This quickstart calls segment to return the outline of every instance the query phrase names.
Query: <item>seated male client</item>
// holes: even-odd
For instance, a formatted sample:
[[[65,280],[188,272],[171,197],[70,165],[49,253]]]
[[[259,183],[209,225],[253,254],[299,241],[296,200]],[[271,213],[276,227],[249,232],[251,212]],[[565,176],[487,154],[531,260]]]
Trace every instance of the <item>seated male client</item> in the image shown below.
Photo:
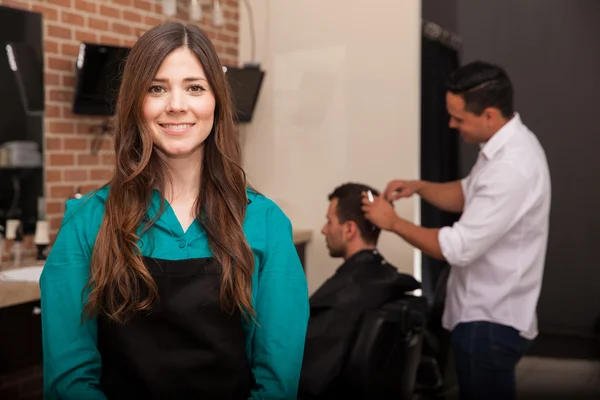
[[[370,190],[375,196],[379,195],[378,191],[365,185],[354,183],[347,183],[336,188],[329,196],[330,202],[326,217],[327,221],[322,230],[331,256],[343,258],[344,262],[337,270],[310,298],[310,313],[300,385],[299,398],[303,400],[332,398],[334,394],[342,392],[340,375],[342,371],[344,360],[351,347],[354,334],[363,313],[403,297],[406,293],[420,288],[420,284],[410,275],[398,273],[397,269],[386,261],[377,249],[377,243],[381,230],[366,220],[361,210],[361,193]]]

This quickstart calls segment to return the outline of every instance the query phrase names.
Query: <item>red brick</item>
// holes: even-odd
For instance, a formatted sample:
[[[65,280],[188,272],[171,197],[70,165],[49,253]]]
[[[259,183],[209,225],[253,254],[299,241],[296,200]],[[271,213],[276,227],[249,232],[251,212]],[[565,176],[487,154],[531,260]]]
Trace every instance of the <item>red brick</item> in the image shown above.
[[[60,138],[46,138],[46,150],[61,150],[62,148],[62,143]]]
[[[110,6],[104,5],[100,5],[100,14],[103,16],[114,18],[120,18],[120,10],[117,8]]]
[[[58,11],[54,8],[53,8],[38,4],[34,4],[33,6],[32,4],[32,11],[39,12],[43,14],[45,19],[53,20],[57,20],[58,18]]]
[[[123,11],[123,19],[128,22],[138,23],[142,23],[142,18],[140,14],[135,12],[127,11]]]
[[[49,69],[53,70],[64,71],[74,71],[75,67],[75,64],[73,60],[70,60],[53,57],[48,57],[48,61],[47,65]]]
[[[62,79],[62,83],[63,87],[75,87],[76,79],[74,76],[68,75],[63,75]]]
[[[61,6],[67,8],[71,8],[72,6],[72,0],[45,0],[47,3],[56,5]]]
[[[62,180],[62,171],[60,170],[48,170],[47,168],[46,173],[46,181],[49,182],[61,182]]]
[[[77,164],[81,166],[98,165],[99,161],[99,156],[95,154],[79,154],[77,157]]]
[[[76,29],[75,32],[75,40],[79,42],[88,42],[93,43],[97,42],[97,39],[98,35],[96,32],[80,30]]]
[[[52,37],[66,39],[71,39],[72,37],[72,30],[69,28],[64,27],[48,23],[47,28],[47,33],[49,37]]]
[[[99,149],[102,150],[113,150],[114,148],[114,141],[110,138],[104,138],[100,144]]]
[[[78,57],[80,45],[77,45],[62,43],[60,47],[60,51],[62,55],[71,57],[73,61],[72,64],[75,65],[74,58]]]
[[[237,22],[239,19],[239,13],[236,11],[223,10],[223,14],[226,20],[232,20]]]
[[[115,165],[116,159],[115,155],[113,154],[104,154],[102,157],[102,164],[104,165],[108,165],[112,166]]]
[[[137,9],[139,9],[147,11],[153,11],[153,9],[152,5],[149,1],[145,0],[135,0],[134,3],[134,7]]]
[[[237,55],[237,49],[232,47],[228,47],[225,49],[225,53],[229,55]]]
[[[58,122],[50,122],[48,126],[48,128],[49,132],[59,134],[71,134],[75,131],[73,122],[67,122],[62,121]]]
[[[60,107],[53,105],[46,105],[44,114],[46,118],[55,118],[60,117]]]
[[[59,45],[58,42],[51,40],[45,40],[44,43],[44,49],[45,53],[58,53],[59,49]]]
[[[131,26],[120,23],[116,23],[114,22],[110,25],[112,25],[111,30],[116,33],[127,35],[133,35],[133,29]]]
[[[44,83],[47,85],[55,85],[53,86],[59,85],[60,81],[59,76],[57,73],[53,73],[47,72],[44,75]]]
[[[67,105],[64,105],[62,108],[62,117],[68,119],[72,119],[77,118],[79,117],[72,113],[72,105],[71,104]]]
[[[69,169],[64,171],[64,178],[65,182],[70,182],[85,181],[89,179],[88,176],[88,170],[86,169],[77,169],[71,170]]]
[[[46,171],[46,181],[49,182],[60,182],[62,179],[62,172],[63,171],[54,169],[55,170],[51,170],[47,168]]]
[[[71,166],[75,165],[74,162],[74,155],[72,154],[60,153],[58,154],[50,154],[50,165],[53,166]]]
[[[89,28],[97,30],[105,31],[108,30],[108,25],[109,27],[108,21],[105,19],[94,18],[90,17],[88,21]]]
[[[46,213],[49,214],[59,214],[64,212],[64,204],[63,202],[55,201],[51,201],[46,203]],[[61,172],[59,171],[54,171],[57,172]]]
[[[76,130],[78,134],[83,134],[88,135],[93,132],[94,128],[98,124],[94,123],[86,122],[79,121],[77,124],[77,130]]]
[[[109,181],[112,176],[113,171],[109,169],[93,169],[91,170],[91,174],[90,176],[91,180],[100,181]]]
[[[61,227],[63,216],[58,216],[56,217],[51,217],[47,220],[49,220],[49,225],[51,230],[57,230]],[[66,196],[62,196],[66,202],[67,198],[68,200],[68,195]],[[65,190],[64,194],[65,192],[66,194],[66,188]]]
[[[92,1],[80,0],[74,0],[74,5],[76,10],[84,11],[90,13],[96,13],[96,3]]]
[[[85,23],[85,19],[82,15],[65,11],[61,11],[61,21],[66,24],[71,25],[84,26]]]
[[[131,7],[132,5],[133,7],[133,0],[112,0],[112,2],[118,5]]]
[[[88,184],[86,185],[82,185],[80,188],[80,193],[82,194],[86,194],[90,192],[99,188],[100,186],[101,185],[93,184]]]
[[[137,40],[125,40],[123,43],[123,45],[130,48],[134,46]],[[140,36],[142,35],[138,35],[138,37]]]
[[[119,46],[121,41],[121,38],[115,36],[109,35],[104,35],[104,34],[100,36],[100,42],[104,44],[110,45]]]
[[[237,24],[229,23],[228,22],[225,26],[226,30],[230,32],[238,33],[239,28]]]
[[[144,24],[152,26],[152,27],[157,25],[161,24],[163,20],[162,19],[148,16],[144,16],[143,23],[144,21]]]
[[[49,95],[50,100],[52,101],[67,102],[71,102],[73,93],[69,90],[50,90]]]
[[[89,146],[88,141],[84,138],[65,138],[63,141],[63,145],[65,150],[85,150],[89,148]]]

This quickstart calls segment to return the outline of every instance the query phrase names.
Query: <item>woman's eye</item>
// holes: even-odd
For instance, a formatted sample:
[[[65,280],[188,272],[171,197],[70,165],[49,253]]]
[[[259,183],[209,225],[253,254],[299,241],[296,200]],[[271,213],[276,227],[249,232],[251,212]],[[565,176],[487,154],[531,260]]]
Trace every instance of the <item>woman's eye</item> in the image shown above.
[[[204,91],[205,90],[202,86],[196,85],[192,85],[187,89],[193,93],[199,93]]]
[[[152,94],[160,94],[164,92],[164,88],[160,86],[153,86],[149,88],[148,92]]]

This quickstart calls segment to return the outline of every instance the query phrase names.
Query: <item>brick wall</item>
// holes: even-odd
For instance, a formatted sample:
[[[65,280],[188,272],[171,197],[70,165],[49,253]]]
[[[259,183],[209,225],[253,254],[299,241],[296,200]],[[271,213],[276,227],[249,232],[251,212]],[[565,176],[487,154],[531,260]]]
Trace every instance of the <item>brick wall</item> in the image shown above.
[[[114,160],[112,139],[108,135],[103,139],[98,154],[92,154],[91,149],[94,133],[90,130],[102,122],[103,118],[72,115],[71,110],[75,79],[75,63],[80,42],[84,41],[96,43],[131,46],[143,31],[166,20],[162,13],[161,0],[0,0],[0,5],[28,10],[44,14],[44,40],[45,102],[46,109],[44,126],[45,148],[45,176],[47,207],[47,215],[51,225],[53,239],[61,223],[65,200],[73,194],[78,187],[85,193],[103,184],[109,178]],[[224,64],[236,64],[238,51],[238,25],[239,19],[238,0],[221,0],[226,23],[221,27],[213,27],[212,22],[211,7],[204,6],[204,20],[199,23],[214,42]],[[0,398],[4,400],[21,399],[41,399],[41,366],[36,366],[29,369],[0,377]],[[173,19],[187,23],[186,0],[178,0],[180,13]]]
[[[80,42],[84,41],[96,43],[131,46],[143,31],[167,20],[162,14],[161,0],[0,0],[1,5],[43,13],[44,29],[45,113],[45,173],[47,213],[53,237],[61,223],[65,200],[72,195],[78,187],[85,193],[105,183],[110,176],[114,158],[112,139],[107,136],[101,140],[98,154],[92,154],[91,149],[94,134],[91,130],[102,122],[102,118],[73,115],[71,111],[75,79],[75,63]],[[219,28],[212,25],[212,1],[202,0],[204,19],[198,24],[209,34],[224,64],[237,64],[239,9],[238,0],[221,0],[226,23]],[[187,5],[190,0],[177,0],[179,13],[174,20],[187,22]]]

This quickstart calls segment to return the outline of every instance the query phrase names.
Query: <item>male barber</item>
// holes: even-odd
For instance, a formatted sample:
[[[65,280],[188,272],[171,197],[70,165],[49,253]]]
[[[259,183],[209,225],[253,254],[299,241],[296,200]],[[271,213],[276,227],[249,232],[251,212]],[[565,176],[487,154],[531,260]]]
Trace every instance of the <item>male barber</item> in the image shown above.
[[[303,365],[300,382],[299,400],[353,398],[353,393],[348,393],[341,376],[344,362],[347,358],[360,318],[364,312],[401,298],[407,293],[420,288],[420,284],[412,276],[400,273],[382,257],[376,248],[380,230],[364,218],[361,208],[361,193],[366,190],[378,195],[377,190],[361,184],[347,183],[336,188],[329,196],[330,201],[326,217],[327,221],[322,230],[331,257],[343,258],[344,262],[337,270],[310,298],[311,313],[308,326]]]
[[[516,399],[515,366],[537,334],[536,308],[541,287],[548,236],[551,187],[549,171],[544,151],[537,138],[523,123],[513,108],[513,88],[503,68],[482,62],[474,62],[460,68],[449,77],[446,99],[451,128],[456,128],[466,142],[480,144],[479,156],[468,177],[460,181],[444,183],[397,180],[389,182],[383,197],[376,197],[372,203],[363,193],[363,209],[367,218],[380,228],[393,232],[429,256],[446,261],[451,265],[443,319],[444,327],[452,332],[452,345],[462,399]],[[415,225],[397,216],[390,202],[415,193],[441,210],[462,213],[460,220],[451,227],[429,229]]]

